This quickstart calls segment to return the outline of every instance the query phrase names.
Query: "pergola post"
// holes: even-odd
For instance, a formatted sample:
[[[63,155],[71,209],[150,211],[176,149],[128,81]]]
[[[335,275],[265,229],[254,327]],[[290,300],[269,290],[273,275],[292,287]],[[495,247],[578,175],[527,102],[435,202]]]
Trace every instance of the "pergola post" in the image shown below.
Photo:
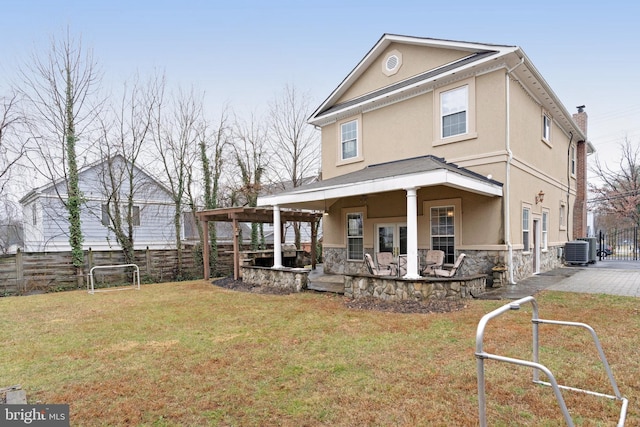
[[[234,269],[234,280],[238,280],[240,276],[240,266],[239,235],[240,235],[237,218],[232,220],[233,234],[233,247],[234,255],[233,259]]]
[[[203,219],[202,223],[204,232],[203,233],[203,260],[204,280],[209,280],[210,276],[209,256],[210,256],[209,252],[208,231],[208,221]]]
[[[311,256],[311,264],[312,270],[315,270],[316,266],[317,252],[316,254],[317,238],[317,233],[319,222],[318,220],[310,220],[311,234],[311,246],[310,250]]]

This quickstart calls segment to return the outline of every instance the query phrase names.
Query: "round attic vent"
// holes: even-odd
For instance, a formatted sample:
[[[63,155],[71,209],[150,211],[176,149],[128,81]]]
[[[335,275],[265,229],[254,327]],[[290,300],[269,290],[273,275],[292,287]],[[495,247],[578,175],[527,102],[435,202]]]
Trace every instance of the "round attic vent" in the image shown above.
[[[386,65],[387,72],[388,71],[393,71],[397,67],[399,63],[399,59],[396,55],[392,55],[387,58]]]
[[[382,63],[382,72],[387,76],[393,75],[397,73],[402,64],[402,54],[397,50],[393,50],[386,55]]]

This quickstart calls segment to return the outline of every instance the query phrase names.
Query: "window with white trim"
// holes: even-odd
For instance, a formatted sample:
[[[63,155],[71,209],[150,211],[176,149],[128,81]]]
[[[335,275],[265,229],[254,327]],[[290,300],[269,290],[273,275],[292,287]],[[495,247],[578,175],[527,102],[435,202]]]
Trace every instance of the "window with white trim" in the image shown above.
[[[468,133],[469,87],[466,85],[444,92],[440,94],[441,133],[442,139]]]
[[[347,260],[364,260],[363,229],[363,213],[347,213]]]
[[[197,220],[194,212],[183,212],[183,231],[185,240],[195,240],[200,238],[199,233],[197,225]]]
[[[101,224],[104,226],[109,226],[110,224],[109,209],[107,204],[101,204]],[[132,226],[141,226],[140,214],[140,210],[139,206],[132,206]],[[121,212],[123,216],[126,215],[126,207],[122,207]],[[126,223],[126,216],[121,219]]]
[[[575,145],[571,145],[570,150],[570,170],[571,176],[575,176],[576,172],[576,150]]]
[[[31,207],[32,219],[32,225],[36,226],[38,222],[37,219],[37,209],[35,204],[34,203]]]
[[[543,113],[542,118],[542,139],[547,142],[551,142],[551,126],[552,122],[550,117],[545,113]]]
[[[341,124],[341,159],[344,160],[350,159],[358,157],[358,120],[354,120],[349,122]]]
[[[441,250],[445,252],[445,263],[455,263],[455,211],[454,206],[439,206],[437,207],[432,207],[430,211],[431,239],[431,249],[437,250]]]
[[[139,226],[141,225],[140,214],[140,207],[138,206],[133,206],[132,209],[132,225],[135,226]]]
[[[566,218],[566,203],[563,201],[560,202],[559,213],[559,228],[562,230],[566,230],[566,222],[565,224]]]
[[[548,230],[549,212],[547,211],[543,211],[542,214],[542,250],[547,250],[548,248]]]
[[[107,204],[102,204],[101,209],[101,222],[103,226],[109,226],[110,222],[109,213]]]
[[[530,227],[529,223],[530,215],[530,208],[524,207],[522,213],[522,233],[523,251],[528,252],[530,249]]]

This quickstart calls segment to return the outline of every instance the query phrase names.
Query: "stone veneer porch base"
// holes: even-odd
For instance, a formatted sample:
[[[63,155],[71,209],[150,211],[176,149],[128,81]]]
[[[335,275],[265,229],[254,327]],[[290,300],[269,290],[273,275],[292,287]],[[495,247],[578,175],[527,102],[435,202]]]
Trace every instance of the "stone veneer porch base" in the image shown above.
[[[425,277],[417,279],[407,279],[383,276],[345,274],[345,296],[356,298],[372,297],[392,301],[420,301],[432,299],[468,299],[486,292],[487,275],[475,275],[446,278]]]
[[[474,275],[449,278],[440,278],[426,277],[415,279],[406,279],[387,276],[377,276],[366,274],[344,274],[344,295],[351,298],[359,298],[372,297],[390,301],[419,301],[431,299],[464,299],[479,295],[486,290],[487,275]],[[293,292],[302,292],[308,288],[310,270],[303,268],[285,268],[277,269],[265,267],[245,266],[241,267],[243,281],[261,286],[287,289]]]

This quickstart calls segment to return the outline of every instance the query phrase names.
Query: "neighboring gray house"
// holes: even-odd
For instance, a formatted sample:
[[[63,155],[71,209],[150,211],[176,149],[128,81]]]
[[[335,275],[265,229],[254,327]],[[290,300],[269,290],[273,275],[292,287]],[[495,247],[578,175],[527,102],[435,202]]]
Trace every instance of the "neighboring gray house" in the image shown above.
[[[24,250],[28,252],[47,251],[70,251],[68,238],[69,228],[68,215],[61,199],[67,199],[66,188],[63,180],[34,189],[20,200],[23,210]],[[134,241],[135,249],[166,249],[175,248],[175,235],[173,221],[174,207],[169,190],[142,169],[134,166]],[[106,204],[109,185],[105,184],[107,161],[102,161],[79,170],[79,185],[84,197],[84,202],[81,212],[81,225],[84,238],[83,249],[102,250],[120,249],[114,235],[106,225],[108,221]],[[121,157],[115,157],[112,170],[123,172],[123,167],[131,164]],[[123,204],[130,186],[124,178],[119,193]],[[184,223],[183,225],[183,238],[197,239],[197,230],[187,230],[188,236],[184,236]]]

